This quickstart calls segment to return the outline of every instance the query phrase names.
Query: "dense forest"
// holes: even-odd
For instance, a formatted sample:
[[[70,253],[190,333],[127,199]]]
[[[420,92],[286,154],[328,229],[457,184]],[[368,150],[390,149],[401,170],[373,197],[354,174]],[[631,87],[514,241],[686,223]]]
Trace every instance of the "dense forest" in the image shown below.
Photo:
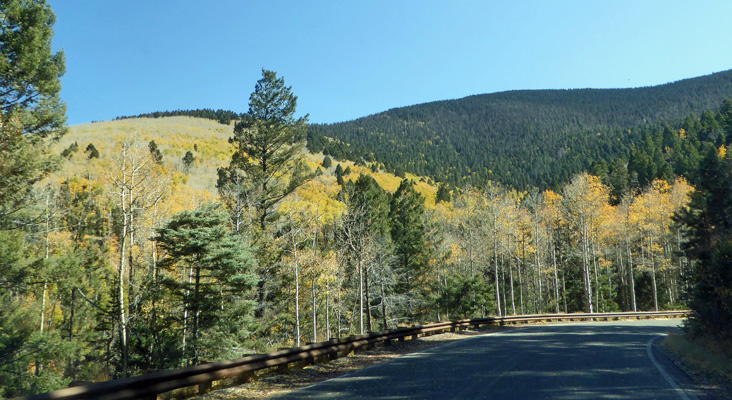
[[[66,128],[59,81],[64,71],[63,54],[50,51],[54,14],[45,1],[15,1],[2,6],[0,22],[0,109],[0,329],[0,397],[51,391],[75,383],[99,381],[224,359],[341,336],[439,320],[523,313],[669,309],[690,307],[689,332],[728,340],[732,325],[732,246],[732,156],[727,150],[732,137],[732,102],[720,99],[702,109],[672,110],[634,131],[637,137],[618,158],[587,158],[588,171],[571,173],[553,183],[524,188],[533,177],[513,186],[481,179],[433,188],[428,179],[407,173],[414,165],[405,154],[348,161],[329,149],[325,155],[304,152],[307,119],[294,117],[298,98],[276,73],[264,69],[249,98],[249,109],[233,123],[207,130],[189,117],[148,125],[150,132],[122,132],[122,122],[89,124],[79,145],[80,129]],[[633,92],[639,97],[668,93],[699,92],[689,82],[716,81],[720,74],[667,86],[668,92]],[[186,185],[205,174],[212,186],[194,190]],[[181,123],[190,124],[196,138],[172,130]],[[545,98],[544,107],[562,109],[560,99]],[[514,134],[542,144],[528,130]],[[342,142],[321,136],[309,144]],[[404,167],[397,176],[384,173],[384,168]],[[203,168],[203,161],[219,163],[217,168]],[[13,56],[4,50],[7,43],[13,44]],[[448,131],[438,139],[447,144]],[[59,139],[71,144],[59,149]]]
[[[593,161],[603,161],[609,164],[621,157],[628,158],[634,147],[643,138],[642,131],[649,124],[664,122],[676,124],[688,116],[699,115],[718,106],[723,99],[732,97],[732,70],[653,87],[630,89],[595,89],[514,91],[472,96],[457,100],[441,101],[394,109],[348,122],[312,126],[308,136],[308,148],[314,152],[323,152],[335,158],[381,162],[388,171],[407,171],[459,186],[465,182],[479,184],[492,180],[523,190],[532,187],[557,189],[575,174],[588,169]]]

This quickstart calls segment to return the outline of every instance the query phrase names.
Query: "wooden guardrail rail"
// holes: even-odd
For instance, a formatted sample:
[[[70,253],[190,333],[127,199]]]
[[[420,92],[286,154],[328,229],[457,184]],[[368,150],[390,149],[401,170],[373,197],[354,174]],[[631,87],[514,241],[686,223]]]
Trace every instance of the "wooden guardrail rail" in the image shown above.
[[[201,391],[209,390],[213,381],[235,377],[249,378],[256,371],[275,367],[285,369],[290,364],[298,362],[314,363],[323,358],[334,359],[359,348],[380,343],[388,344],[395,340],[402,341],[410,337],[415,339],[421,335],[433,334],[487,325],[566,321],[593,321],[627,319],[684,317],[689,311],[664,311],[662,312],[632,312],[577,314],[546,314],[493,317],[442,322],[402,328],[366,335],[357,335],[264,354],[246,356],[235,360],[208,363],[182,369],[163,371],[135,377],[114,380],[58,390],[50,393],[18,398],[16,400],[62,399],[66,400],[79,399],[123,400],[130,399],[156,399],[158,394],[180,388],[198,385]]]

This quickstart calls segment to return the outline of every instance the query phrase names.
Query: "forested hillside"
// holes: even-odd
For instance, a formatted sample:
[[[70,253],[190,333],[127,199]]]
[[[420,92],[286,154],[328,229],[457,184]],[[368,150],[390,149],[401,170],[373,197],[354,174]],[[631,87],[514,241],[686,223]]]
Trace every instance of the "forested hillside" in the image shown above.
[[[596,161],[611,163],[621,156],[627,159],[634,147],[643,138],[639,128],[662,121],[676,123],[688,116],[717,108],[723,99],[732,97],[732,70],[653,87],[629,89],[595,89],[514,91],[472,96],[456,100],[441,101],[394,109],[348,122],[324,125],[312,125],[308,137],[310,151],[327,153],[336,158],[382,162],[388,170],[397,172],[403,170],[459,185],[466,182],[479,183],[492,180],[522,189],[534,186],[541,188],[556,188]]]

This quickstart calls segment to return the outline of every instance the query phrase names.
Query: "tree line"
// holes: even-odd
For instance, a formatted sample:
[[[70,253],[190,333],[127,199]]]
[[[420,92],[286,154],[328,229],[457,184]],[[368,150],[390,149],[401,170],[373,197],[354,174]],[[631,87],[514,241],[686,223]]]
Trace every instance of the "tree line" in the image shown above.
[[[115,118],[117,120],[133,118],[159,118],[175,116],[185,116],[208,119],[216,121],[224,125],[229,125],[232,121],[236,121],[241,118],[240,114],[233,111],[220,109],[215,110],[206,108],[202,109],[183,110],[161,111],[145,113],[132,116],[119,116]]]

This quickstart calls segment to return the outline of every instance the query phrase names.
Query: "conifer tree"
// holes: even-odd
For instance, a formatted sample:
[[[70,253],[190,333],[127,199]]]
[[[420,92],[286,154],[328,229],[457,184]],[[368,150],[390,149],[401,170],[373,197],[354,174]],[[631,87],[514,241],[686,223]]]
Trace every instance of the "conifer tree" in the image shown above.
[[[44,365],[60,355],[51,337],[40,333],[34,301],[28,301],[42,294],[43,283],[39,284],[35,277],[45,265],[42,261],[35,262],[26,237],[20,230],[7,230],[29,223],[28,212],[33,187],[57,167],[57,160],[51,155],[50,143],[65,133],[65,107],[59,97],[60,78],[66,70],[63,52],[53,53],[51,45],[55,16],[49,4],[40,0],[7,0],[0,3],[0,397],[12,397],[61,387],[69,382],[59,372],[39,367],[31,372],[31,364]]]
[[[687,228],[687,237],[683,249],[693,262],[687,276],[689,285],[687,303],[692,312],[689,318],[689,326],[694,334],[728,335],[732,327],[732,261],[732,191],[732,162],[729,157],[721,158],[713,146],[708,146],[699,167],[696,189],[691,195],[689,207],[679,212],[675,219]]]
[[[166,255],[160,263],[167,273],[166,285],[183,304],[187,313],[181,316],[184,326],[181,340],[182,352],[188,364],[196,364],[202,359],[210,360],[232,355],[233,350],[242,346],[250,329],[254,307],[253,292],[257,279],[254,273],[254,261],[250,249],[242,242],[241,237],[233,235],[228,227],[228,217],[216,204],[206,204],[198,209],[177,214],[163,228],[158,229],[155,239]],[[177,268],[182,268],[183,272],[177,280]]]
[[[275,72],[262,69],[262,76],[250,97],[248,113],[242,115],[242,120],[236,123],[234,130],[234,137],[229,140],[234,145],[235,150],[229,167],[220,169],[217,187],[221,190],[234,180],[231,175],[240,174],[249,182],[249,190],[254,199],[256,225],[260,230],[264,230],[268,222],[275,217],[275,206],[286,196],[291,193],[308,179],[301,154],[303,146],[300,140],[305,128],[308,116],[295,118],[297,98],[292,92],[291,87],[285,86],[284,78],[278,78]]]
[[[163,160],[163,156],[154,140],[151,140],[148,145],[149,150],[153,159],[156,164],[162,164]],[[185,154],[187,155],[191,152],[189,152]],[[185,158],[184,161],[185,163]]]
[[[417,304],[420,300],[420,294],[418,293],[419,281],[427,266],[429,258],[429,249],[426,243],[425,229],[423,219],[425,213],[424,204],[424,198],[416,191],[414,180],[403,180],[391,200],[390,214],[391,226],[391,236],[394,243],[399,272],[402,280],[399,286],[400,292],[406,296],[406,306],[408,315],[414,320]]]
[[[264,321],[259,332],[262,337],[269,337],[273,333],[269,330],[277,324],[277,319],[286,307],[283,303],[286,274],[279,263],[283,249],[275,241],[277,235],[273,225],[278,220],[277,207],[283,199],[313,176],[309,171],[303,160],[301,140],[305,131],[307,116],[295,118],[297,99],[290,87],[286,86],[283,78],[278,78],[275,72],[262,69],[262,75],[249,99],[249,109],[235,125],[233,137],[228,140],[235,147],[229,167],[218,169],[217,187],[230,212],[239,232],[246,235],[257,249],[256,254],[259,278],[257,317]]]
[[[0,228],[7,227],[8,217],[26,206],[31,187],[54,169],[56,165],[50,155],[49,140],[57,138],[65,133],[65,106],[59,98],[60,78],[65,71],[65,60],[63,52],[52,53],[51,44],[55,16],[47,2],[38,0],[11,0],[0,3],[0,157],[3,161],[0,165]]]
[[[329,156],[325,156],[323,160],[322,165],[325,168],[329,168],[332,164],[332,160]]]
[[[189,150],[190,151],[187,151],[182,159],[184,166],[187,172],[188,171],[195,160],[193,153]],[[154,153],[152,157],[155,157]]]
[[[96,148],[91,142],[86,148],[84,152],[88,154],[88,158],[91,159],[95,158],[99,158],[100,155],[98,150]]]

